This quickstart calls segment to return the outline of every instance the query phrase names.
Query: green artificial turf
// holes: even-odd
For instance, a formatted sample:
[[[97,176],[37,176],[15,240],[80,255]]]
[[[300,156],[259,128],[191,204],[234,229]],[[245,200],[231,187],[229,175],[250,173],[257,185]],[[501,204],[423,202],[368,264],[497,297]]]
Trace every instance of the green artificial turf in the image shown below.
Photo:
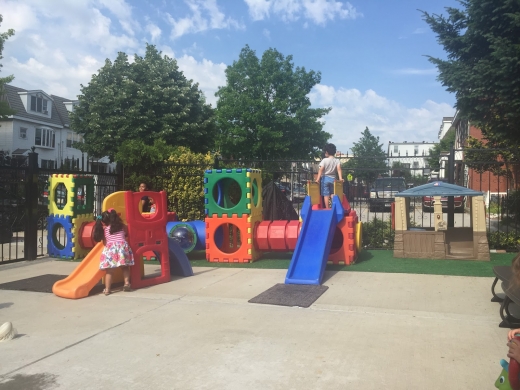
[[[360,253],[358,260],[355,264],[349,266],[339,265],[327,265],[327,270],[340,271],[347,271],[398,273],[423,274],[487,277],[494,276],[492,268],[498,265],[510,265],[512,260],[516,253],[490,253],[491,261],[453,260],[409,259],[393,258],[393,251],[379,250],[365,250]],[[188,254],[193,267],[205,267],[242,268],[287,269],[291,260],[291,253],[267,253],[261,259],[251,263],[209,263],[204,258],[204,252]]]
[[[512,260],[516,253],[490,253],[491,261],[454,260],[410,259],[393,258],[393,251],[387,250],[365,250],[360,253],[357,263],[349,266],[341,265],[327,265],[327,270],[335,271],[401,273],[484,277],[490,277],[494,276],[492,268],[498,265],[510,265]],[[263,255],[260,260],[250,263],[219,263],[207,262],[205,258],[205,251],[196,251],[188,254],[192,266],[197,267],[247,268],[254,269],[288,269],[291,260],[292,252],[282,253],[270,252]],[[156,261],[146,261],[145,264],[160,264]]]

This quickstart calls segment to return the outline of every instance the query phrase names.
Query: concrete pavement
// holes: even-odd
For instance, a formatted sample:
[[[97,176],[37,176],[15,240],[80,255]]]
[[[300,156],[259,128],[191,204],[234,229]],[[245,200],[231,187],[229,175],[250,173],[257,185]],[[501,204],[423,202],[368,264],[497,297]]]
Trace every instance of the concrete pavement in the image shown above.
[[[246,301],[284,280],[286,270],[194,268],[195,276],[128,293],[116,293],[107,297],[99,295],[75,301],[59,298],[51,294],[0,290],[0,323],[12,321],[21,336],[10,342],[0,343],[0,390],[13,389],[297,389],[491,389],[501,370],[498,362],[507,355],[506,338],[507,330],[499,328],[498,303],[490,303],[492,278],[350,272],[327,272],[324,284],[330,287],[309,309],[251,304]],[[69,274],[77,264],[50,260],[0,266],[0,283],[46,274]],[[147,273],[155,271],[159,266],[147,265]]]

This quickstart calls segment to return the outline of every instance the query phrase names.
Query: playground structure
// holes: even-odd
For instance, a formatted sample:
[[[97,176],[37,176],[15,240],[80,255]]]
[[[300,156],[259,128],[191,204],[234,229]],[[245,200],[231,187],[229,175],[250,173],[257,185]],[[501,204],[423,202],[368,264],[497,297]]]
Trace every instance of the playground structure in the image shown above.
[[[48,227],[48,251],[51,256],[72,259],[85,255],[84,259],[68,277],[55,283],[52,292],[61,297],[75,299],[88,296],[89,292],[104,277],[105,271],[99,269],[99,259],[104,247],[102,242],[96,244],[92,237],[94,225],[93,218],[93,178],[76,175],[52,175],[50,179],[50,186]],[[171,275],[192,276],[193,272],[190,264],[184,252],[174,239],[169,238],[166,231],[169,216],[167,212],[166,193],[162,191],[158,193],[135,193],[128,191],[114,193],[104,198],[102,210],[114,208],[128,228],[129,236],[129,244],[134,254],[135,266],[131,267],[132,288],[140,288],[170,281]],[[144,253],[153,253],[161,265],[161,272],[159,276],[144,277]],[[157,206],[156,212],[145,214],[141,212],[141,197],[153,194]],[[77,198],[78,186],[86,187],[85,197]],[[65,231],[65,244],[61,244],[57,236],[58,231]],[[78,215],[78,210],[91,212],[87,214]],[[122,276],[116,274],[114,278],[116,282]]]
[[[309,183],[309,195],[305,200],[300,221],[262,221],[262,188],[261,171],[252,169],[206,170],[204,181],[206,213],[205,221],[178,222],[172,213],[167,213],[166,192],[135,193],[130,191],[113,193],[104,199],[102,210],[114,208],[128,227],[130,247],[134,253],[136,264],[131,270],[132,287],[139,288],[167,282],[172,274],[189,276],[193,274],[190,264],[185,254],[195,249],[206,249],[206,259],[211,262],[254,262],[265,252],[279,251],[284,252],[293,251],[293,257],[286,278],[286,284],[320,284],[326,264],[353,264],[361,247],[361,227],[355,211],[351,210],[340,183],[335,183],[331,210],[322,207],[317,184]],[[102,243],[95,243],[92,237],[94,228],[93,215],[93,178],[88,176],[70,175],[53,175],[50,180],[48,232],[49,254],[55,257],[74,259],[86,256],[69,277],[56,283],[52,289],[56,295],[68,298],[84,298],[104,275],[105,271],[99,269],[99,257],[104,248]],[[147,257],[157,259],[161,266],[160,276],[144,277],[144,261]],[[157,208],[153,213],[142,213],[141,200],[143,196],[154,196]],[[57,237],[58,231],[65,231],[65,244],[60,243]],[[115,281],[122,277],[116,274]],[[77,196],[78,192],[85,196]]]
[[[350,206],[342,191],[342,183],[336,182],[334,186],[334,194],[331,209],[324,209],[321,204],[322,200],[317,183],[309,183],[309,193],[304,202],[301,215],[302,221],[262,221],[262,191],[261,172],[253,169],[219,169],[206,171],[204,181],[206,213],[206,259],[210,262],[227,262],[248,263],[259,259],[263,253],[276,251],[283,252],[294,251],[285,283],[298,284],[320,284],[326,264],[343,264],[348,265],[354,263],[361,246],[361,225],[355,212]]]

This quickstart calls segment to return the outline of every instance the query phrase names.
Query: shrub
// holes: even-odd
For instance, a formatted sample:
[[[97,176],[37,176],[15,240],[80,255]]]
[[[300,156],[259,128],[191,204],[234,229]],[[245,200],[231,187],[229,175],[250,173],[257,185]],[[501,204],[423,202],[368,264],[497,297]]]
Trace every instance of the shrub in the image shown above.
[[[179,220],[183,221],[196,220],[204,220],[205,215],[204,210],[204,171],[211,168],[215,157],[209,153],[205,154],[193,153],[189,149],[180,147],[175,154],[170,157],[164,170],[169,176],[163,180],[162,187],[167,193],[169,207],[177,213]]]
[[[518,247],[520,244],[520,232],[502,232],[499,231],[495,232],[487,232],[489,247],[493,249],[503,249],[509,251],[514,252],[518,251]]]
[[[384,221],[375,217],[370,221],[363,223],[363,229],[362,233],[363,241],[363,247],[369,249],[393,249],[395,232],[391,229],[391,225],[390,221]]]
[[[516,223],[520,222],[520,190],[515,190],[510,192],[504,200],[503,205],[503,209],[508,216],[512,218]]]

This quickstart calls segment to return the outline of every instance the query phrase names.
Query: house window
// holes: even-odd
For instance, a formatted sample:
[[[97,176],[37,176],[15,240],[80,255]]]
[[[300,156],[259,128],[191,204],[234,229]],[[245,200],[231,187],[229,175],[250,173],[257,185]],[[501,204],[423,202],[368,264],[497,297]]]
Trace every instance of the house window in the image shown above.
[[[46,115],[48,114],[48,100],[43,98],[44,97],[34,96],[35,95],[31,96],[31,103],[30,107],[31,111],[42,113]]]
[[[419,162],[418,161],[414,161],[413,164],[413,168],[419,168]]]
[[[394,145],[394,153],[398,153],[398,145]]]
[[[417,155],[419,151],[419,147],[418,145],[414,145],[414,154]]]
[[[74,147],[74,144],[77,143],[82,143],[83,141],[83,137],[79,134],[72,132],[68,132],[67,135],[66,147],[70,148]]]
[[[35,137],[35,145],[42,146],[50,148],[54,148],[55,146],[55,135],[54,130],[43,128],[36,128]]]
[[[19,138],[23,139],[27,139],[27,128],[22,128],[24,127],[20,128],[19,133]]]

